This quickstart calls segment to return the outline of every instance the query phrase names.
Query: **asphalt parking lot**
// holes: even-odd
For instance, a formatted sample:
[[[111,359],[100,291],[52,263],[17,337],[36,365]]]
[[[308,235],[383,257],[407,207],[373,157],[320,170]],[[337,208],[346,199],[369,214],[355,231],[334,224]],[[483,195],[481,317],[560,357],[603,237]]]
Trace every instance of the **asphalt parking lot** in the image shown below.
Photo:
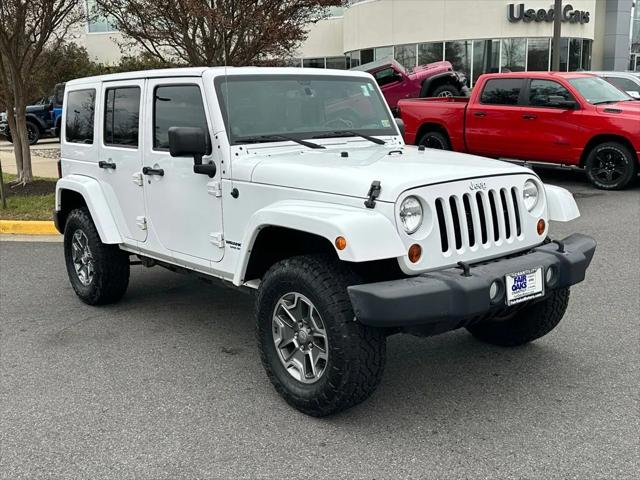
[[[130,287],[122,303],[104,308],[87,307],[76,298],[65,276],[61,243],[0,242],[0,477],[5,478],[349,478],[637,478],[640,462],[639,368],[640,186],[624,192],[604,192],[593,189],[577,174],[542,172],[545,181],[567,187],[576,195],[583,217],[568,224],[553,224],[553,235],[558,237],[577,231],[592,235],[600,242],[586,282],[573,289],[568,313],[554,333],[524,348],[504,349],[479,343],[463,330],[427,339],[402,335],[389,338],[387,368],[380,388],[367,403],[325,420],[309,418],[288,407],[273,390],[260,365],[254,341],[251,295],[154,268],[133,267]]]

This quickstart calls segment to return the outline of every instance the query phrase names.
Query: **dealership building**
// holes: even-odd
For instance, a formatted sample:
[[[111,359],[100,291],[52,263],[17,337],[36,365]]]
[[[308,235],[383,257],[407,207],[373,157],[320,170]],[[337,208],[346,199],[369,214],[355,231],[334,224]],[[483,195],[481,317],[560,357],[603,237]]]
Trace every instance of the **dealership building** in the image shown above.
[[[330,17],[310,26],[309,35],[290,63],[305,68],[347,68],[391,56],[408,68],[421,64],[444,60],[450,61],[456,70],[464,72],[473,83],[482,72],[550,70],[553,28],[553,0],[364,0],[350,2],[345,8],[332,8]],[[562,9],[561,70],[617,70],[640,69],[640,37],[640,21],[640,5],[635,9],[633,0],[564,0]],[[121,37],[105,19],[89,23],[82,39],[91,57],[106,63],[116,62],[120,54],[117,44]],[[87,1],[90,10],[93,2]]]

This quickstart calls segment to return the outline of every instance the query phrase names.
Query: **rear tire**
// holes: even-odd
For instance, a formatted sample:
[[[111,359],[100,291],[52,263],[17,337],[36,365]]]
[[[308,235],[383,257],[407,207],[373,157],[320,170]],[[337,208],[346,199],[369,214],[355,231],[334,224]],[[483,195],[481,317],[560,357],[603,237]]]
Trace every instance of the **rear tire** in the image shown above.
[[[81,208],[72,211],[67,218],[64,231],[64,247],[66,267],[70,281],[75,292],[82,301],[90,305],[99,305],[117,302],[127,290],[130,272],[129,254],[120,249],[117,245],[103,244],[87,208]]]
[[[428,148],[444,150],[451,150],[451,146],[449,140],[446,135],[440,132],[436,131],[431,131],[426,133],[422,136],[418,142],[418,145],[422,145]]]
[[[308,415],[319,417],[342,411],[362,402],[372,394],[381,380],[386,356],[386,339],[383,331],[366,327],[356,322],[347,290],[348,285],[358,282],[348,268],[331,257],[322,255],[308,255],[283,260],[272,267],[262,279],[256,302],[257,320],[257,339],[263,365],[275,389],[291,406]]]
[[[553,291],[548,297],[541,301],[535,302],[525,306],[507,319],[495,319],[483,322],[467,327],[468,331],[476,338],[490,344],[509,347],[522,345],[542,337],[550,332],[557,326],[564,315],[569,302],[570,292],[568,288]]]
[[[638,161],[630,150],[623,144],[616,142],[605,142],[594,147],[589,154],[585,162],[585,169],[588,178],[593,185],[600,189],[609,190],[618,190],[623,189],[627,186],[635,179],[638,167]]]

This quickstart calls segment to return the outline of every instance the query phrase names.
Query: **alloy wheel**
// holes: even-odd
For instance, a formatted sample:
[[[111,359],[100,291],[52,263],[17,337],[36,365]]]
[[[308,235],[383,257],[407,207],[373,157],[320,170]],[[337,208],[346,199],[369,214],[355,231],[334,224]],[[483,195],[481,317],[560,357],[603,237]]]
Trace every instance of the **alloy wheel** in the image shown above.
[[[95,263],[90,249],[88,243],[88,239],[86,235],[82,230],[78,229],[74,233],[72,240],[72,259],[75,271],[78,278],[82,285],[89,286],[93,280],[95,272]]]
[[[625,156],[618,150],[611,148],[605,148],[597,152],[594,164],[591,170],[591,175],[604,184],[609,185],[615,185],[619,179],[627,174],[627,169],[628,167]]]
[[[305,296],[296,292],[291,292],[280,297],[273,312],[272,321],[272,332],[274,344],[280,360],[284,367],[291,376],[302,383],[309,384],[317,382],[325,372],[328,362],[328,340],[325,326],[318,311],[312,302]]]

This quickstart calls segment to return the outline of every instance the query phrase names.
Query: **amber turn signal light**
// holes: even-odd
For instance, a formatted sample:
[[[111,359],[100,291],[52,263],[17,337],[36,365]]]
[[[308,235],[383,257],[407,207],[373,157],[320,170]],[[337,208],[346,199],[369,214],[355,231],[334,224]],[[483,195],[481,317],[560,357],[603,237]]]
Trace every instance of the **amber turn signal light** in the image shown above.
[[[539,219],[537,223],[537,231],[538,235],[542,235],[544,233],[546,226],[544,219]]]
[[[412,244],[414,245],[411,245],[408,251],[408,256],[409,260],[413,263],[417,263],[420,259],[421,258],[422,250],[421,246],[417,244]]]
[[[339,236],[335,239],[335,245],[338,250],[343,250],[346,248],[347,244],[345,237]]]

